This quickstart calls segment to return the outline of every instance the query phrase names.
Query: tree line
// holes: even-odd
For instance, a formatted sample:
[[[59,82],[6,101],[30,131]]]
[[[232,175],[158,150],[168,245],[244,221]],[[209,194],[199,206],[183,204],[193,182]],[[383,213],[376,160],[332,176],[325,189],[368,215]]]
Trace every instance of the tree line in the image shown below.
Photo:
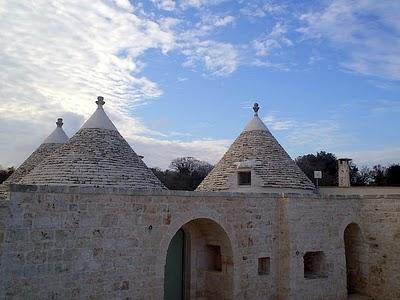
[[[213,168],[213,165],[207,162],[199,160],[193,157],[181,157],[175,159],[171,161],[170,168],[163,171],[159,168],[153,168],[151,169],[158,178],[168,189],[173,190],[187,190],[192,191],[196,189],[197,187]]]
[[[352,186],[400,186],[400,164],[393,164],[387,167],[378,164],[370,168],[366,166],[359,167],[354,163],[350,161],[350,180]],[[324,186],[337,186],[338,182],[338,168],[337,157],[333,154],[325,151],[321,151],[314,154],[309,154],[301,156],[295,159],[295,161],[302,171],[306,174],[308,178],[314,182],[314,170],[322,171],[322,179],[319,179],[319,185]]]
[[[166,187],[171,190],[186,190],[193,191],[211,171],[214,167],[210,163],[199,160],[193,157],[180,157],[171,161],[169,169],[163,170],[159,168],[150,168],[153,172]],[[376,165],[370,168],[366,166],[359,167],[354,163],[350,161],[350,178],[352,186],[400,186],[400,164],[394,164],[387,166]],[[322,179],[319,179],[319,186],[338,186],[338,170],[337,157],[332,153],[321,151],[314,154],[309,154],[297,157],[294,161],[313,183],[314,181],[314,170],[322,171]],[[14,171],[13,167],[5,169],[0,167],[0,183],[7,179]]]

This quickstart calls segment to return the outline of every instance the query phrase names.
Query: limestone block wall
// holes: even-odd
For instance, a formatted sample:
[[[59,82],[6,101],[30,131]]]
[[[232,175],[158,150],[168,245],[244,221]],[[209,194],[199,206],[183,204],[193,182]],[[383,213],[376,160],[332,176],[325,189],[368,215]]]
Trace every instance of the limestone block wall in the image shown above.
[[[346,226],[351,223],[355,223],[359,225],[361,233],[361,237],[363,245],[359,251],[358,255],[360,259],[360,272],[362,293],[366,294],[374,299],[400,299],[400,188],[389,187],[385,188],[357,187],[359,188],[330,188],[322,189],[322,201],[334,204],[331,209],[334,213],[326,218],[335,218],[339,235],[335,247],[342,264],[346,263],[343,255],[344,249],[343,237]],[[347,279],[342,279],[344,285]]]
[[[203,297],[232,299],[347,299],[346,286],[346,265],[344,241],[344,230],[349,223],[358,223],[364,239],[363,247],[369,259],[360,259],[363,279],[366,283],[363,291],[377,299],[399,299],[399,236],[400,193],[373,195],[340,195],[336,192],[325,192],[321,195],[211,193],[165,191],[143,192],[117,188],[61,187],[11,185],[9,208],[7,212],[7,224],[0,269],[0,298],[81,299],[163,299],[164,269],[168,246],[173,236],[181,227],[192,235],[191,246],[192,257],[189,294],[194,299]],[[205,264],[195,258],[203,259],[207,244],[221,246],[223,269],[221,273],[207,272],[204,268]],[[317,269],[316,275],[305,278],[304,259],[308,251],[315,260],[309,264]],[[259,258],[268,258],[271,266],[267,273],[259,274],[258,265]],[[217,291],[215,283],[224,284],[223,295]]]
[[[290,283],[289,298],[294,299],[300,299],[302,295],[306,295],[311,299],[347,299],[346,282],[346,267],[343,234],[344,229],[348,223],[360,221],[358,196],[354,196],[342,198],[341,196],[319,197],[317,196],[312,200],[292,195],[288,207],[288,221],[289,241],[288,241],[290,252],[289,260],[290,268],[289,281]],[[325,259],[321,274],[316,270],[316,275],[306,278],[304,265],[305,259],[305,255],[308,253],[322,252]]]
[[[399,262],[400,246],[400,189],[380,189],[380,193],[374,196],[375,190],[366,188],[362,191],[347,189],[343,190],[343,194],[339,194],[337,189],[323,191],[321,197],[316,197],[311,201],[302,197],[291,196],[288,206],[288,222],[290,278],[289,298],[296,299],[301,295],[307,295],[312,299],[345,299],[347,293],[346,288],[346,262],[344,236],[344,231],[349,224],[355,223],[360,227],[362,243],[356,254],[360,268],[357,280],[360,282],[358,291],[375,299],[400,299],[400,266]],[[322,276],[317,276],[313,278],[304,278],[304,255],[308,252],[322,251],[325,255],[326,273]]]
[[[396,195],[377,195],[365,196],[361,205],[361,228],[363,231],[363,237],[365,241],[365,251],[368,257],[368,262],[366,266],[367,276],[366,289],[366,293],[376,299],[400,299],[400,193]]]
[[[132,192],[121,189],[22,186],[14,185],[10,195],[10,214],[2,258],[0,297],[20,298],[61,299],[83,298],[112,299],[129,297],[133,299],[163,299],[164,267],[168,245],[176,231],[191,221],[202,218],[214,221],[225,231],[232,248],[232,294],[234,299],[255,298],[272,299],[276,297],[276,271],[277,266],[275,246],[276,240],[276,218],[275,213],[278,194],[254,195],[219,193],[212,194],[163,191],[155,192]],[[257,263],[260,255],[271,257],[271,272],[267,275],[258,275]]]

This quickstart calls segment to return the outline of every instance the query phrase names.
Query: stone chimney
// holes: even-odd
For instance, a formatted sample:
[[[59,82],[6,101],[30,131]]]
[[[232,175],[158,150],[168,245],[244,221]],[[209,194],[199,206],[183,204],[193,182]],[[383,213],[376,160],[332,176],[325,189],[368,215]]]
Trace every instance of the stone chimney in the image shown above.
[[[341,187],[350,187],[350,173],[349,162],[352,160],[348,158],[339,158],[338,161],[338,186]]]

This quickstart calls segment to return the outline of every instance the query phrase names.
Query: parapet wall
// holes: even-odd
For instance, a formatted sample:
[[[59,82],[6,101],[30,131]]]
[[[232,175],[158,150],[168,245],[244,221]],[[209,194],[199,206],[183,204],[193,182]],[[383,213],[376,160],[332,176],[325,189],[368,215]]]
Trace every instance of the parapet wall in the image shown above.
[[[59,298],[66,299],[87,298],[110,299],[129,297],[133,299],[163,299],[164,287],[164,269],[168,246],[175,233],[183,226],[194,220],[202,219],[214,221],[226,235],[231,246],[233,271],[222,269],[221,273],[209,274],[207,270],[201,280],[223,276],[232,276],[231,293],[226,293],[225,299],[346,299],[346,264],[344,250],[343,232],[347,225],[353,222],[360,225],[370,257],[363,265],[366,270],[367,285],[364,291],[377,299],[400,299],[399,281],[400,193],[380,196],[334,195],[327,193],[322,195],[211,193],[164,191],[154,192],[136,191],[114,188],[94,188],[30,186],[11,185],[10,202],[1,268],[0,298]],[[322,251],[326,257],[327,269],[323,276],[305,279],[303,255],[310,251]],[[259,274],[259,258],[269,258],[271,268],[265,273]],[[202,282],[204,295],[212,289],[206,282]],[[199,228],[202,234],[207,236],[207,228]],[[218,238],[214,237],[212,243],[219,243]]]

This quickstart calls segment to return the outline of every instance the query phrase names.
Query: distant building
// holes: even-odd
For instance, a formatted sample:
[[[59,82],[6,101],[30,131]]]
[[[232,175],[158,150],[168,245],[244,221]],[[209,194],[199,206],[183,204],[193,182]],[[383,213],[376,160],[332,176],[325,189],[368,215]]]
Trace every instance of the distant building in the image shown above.
[[[348,158],[339,158],[338,161],[338,181],[339,187],[350,187],[350,169],[349,162],[352,160]]]

